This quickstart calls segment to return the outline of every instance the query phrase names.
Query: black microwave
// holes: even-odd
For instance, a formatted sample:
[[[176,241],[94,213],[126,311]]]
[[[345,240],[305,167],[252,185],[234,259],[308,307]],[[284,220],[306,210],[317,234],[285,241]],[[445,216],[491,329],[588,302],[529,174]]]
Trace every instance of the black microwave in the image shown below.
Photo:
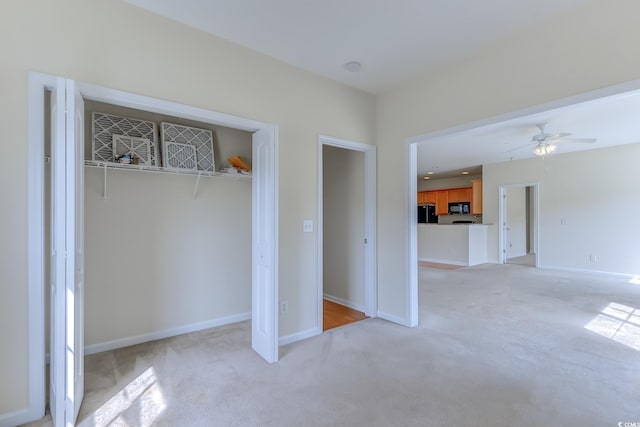
[[[456,203],[449,203],[448,206],[448,213],[451,214],[470,214],[470,203],[468,202],[460,202]]]

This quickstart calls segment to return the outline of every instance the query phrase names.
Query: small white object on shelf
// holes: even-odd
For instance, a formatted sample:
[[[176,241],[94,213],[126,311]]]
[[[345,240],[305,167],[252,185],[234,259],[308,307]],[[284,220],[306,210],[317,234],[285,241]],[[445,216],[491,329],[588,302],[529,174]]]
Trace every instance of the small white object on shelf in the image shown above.
[[[239,174],[239,172],[236,168],[232,167],[227,167],[229,168],[225,168],[220,172],[231,175],[235,175]]]

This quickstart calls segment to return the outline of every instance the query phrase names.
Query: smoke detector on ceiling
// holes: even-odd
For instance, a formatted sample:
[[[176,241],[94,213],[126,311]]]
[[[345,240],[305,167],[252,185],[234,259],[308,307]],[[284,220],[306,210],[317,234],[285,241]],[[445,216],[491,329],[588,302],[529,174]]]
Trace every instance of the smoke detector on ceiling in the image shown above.
[[[362,65],[360,62],[356,61],[349,61],[351,62],[347,62],[344,66],[345,69],[351,72],[356,72],[360,70],[362,66]]]

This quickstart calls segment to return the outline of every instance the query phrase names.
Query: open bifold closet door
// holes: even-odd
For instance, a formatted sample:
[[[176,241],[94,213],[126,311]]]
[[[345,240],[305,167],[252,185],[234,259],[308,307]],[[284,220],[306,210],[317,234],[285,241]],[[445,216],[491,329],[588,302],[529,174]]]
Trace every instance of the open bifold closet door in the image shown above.
[[[275,192],[275,156],[274,135],[269,134],[274,130],[268,128],[257,131],[253,135],[253,178],[252,251],[252,348],[268,362],[273,363],[278,360],[278,307],[276,235],[277,210]]]
[[[51,151],[51,302],[51,347],[50,408],[54,426],[73,426],[78,415],[84,393],[84,318],[84,133],[84,107],[82,99],[74,81],[58,78],[51,97],[52,146]]]

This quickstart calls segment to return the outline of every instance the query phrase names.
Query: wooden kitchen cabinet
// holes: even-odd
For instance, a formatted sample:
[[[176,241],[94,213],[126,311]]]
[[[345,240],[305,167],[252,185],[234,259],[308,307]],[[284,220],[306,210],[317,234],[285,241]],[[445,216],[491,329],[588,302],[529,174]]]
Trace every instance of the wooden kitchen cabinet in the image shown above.
[[[424,200],[426,201],[423,203],[428,204],[436,204],[437,200],[436,191],[425,191]]]
[[[417,193],[417,205],[431,204],[435,204],[436,208],[436,215],[448,215],[448,203],[471,202],[471,210],[475,215],[473,199],[474,195],[478,191],[473,189],[476,187],[467,187],[463,188],[459,188],[441,190],[421,191]],[[481,181],[479,186],[480,194],[479,192],[480,201],[476,204],[476,208],[480,207],[480,214],[482,209],[481,194],[482,186]],[[478,181],[482,180],[474,180]]]
[[[436,215],[448,215],[449,191],[447,190],[440,190],[436,192]]]
[[[472,186],[471,191],[472,189],[471,200],[471,215],[478,215],[482,214],[482,179],[476,179],[472,181]]]
[[[471,200],[472,187],[468,187],[464,188],[448,189],[448,203],[461,202],[470,202]]]
[[[419,191],[417,194],[417,204],[420,205],[426,204],[425,200],[426,192],[427,191]]]
[[[419,191],[417,194],[417,204],[419,205],[430,204],[436,204],[436,191]]]

